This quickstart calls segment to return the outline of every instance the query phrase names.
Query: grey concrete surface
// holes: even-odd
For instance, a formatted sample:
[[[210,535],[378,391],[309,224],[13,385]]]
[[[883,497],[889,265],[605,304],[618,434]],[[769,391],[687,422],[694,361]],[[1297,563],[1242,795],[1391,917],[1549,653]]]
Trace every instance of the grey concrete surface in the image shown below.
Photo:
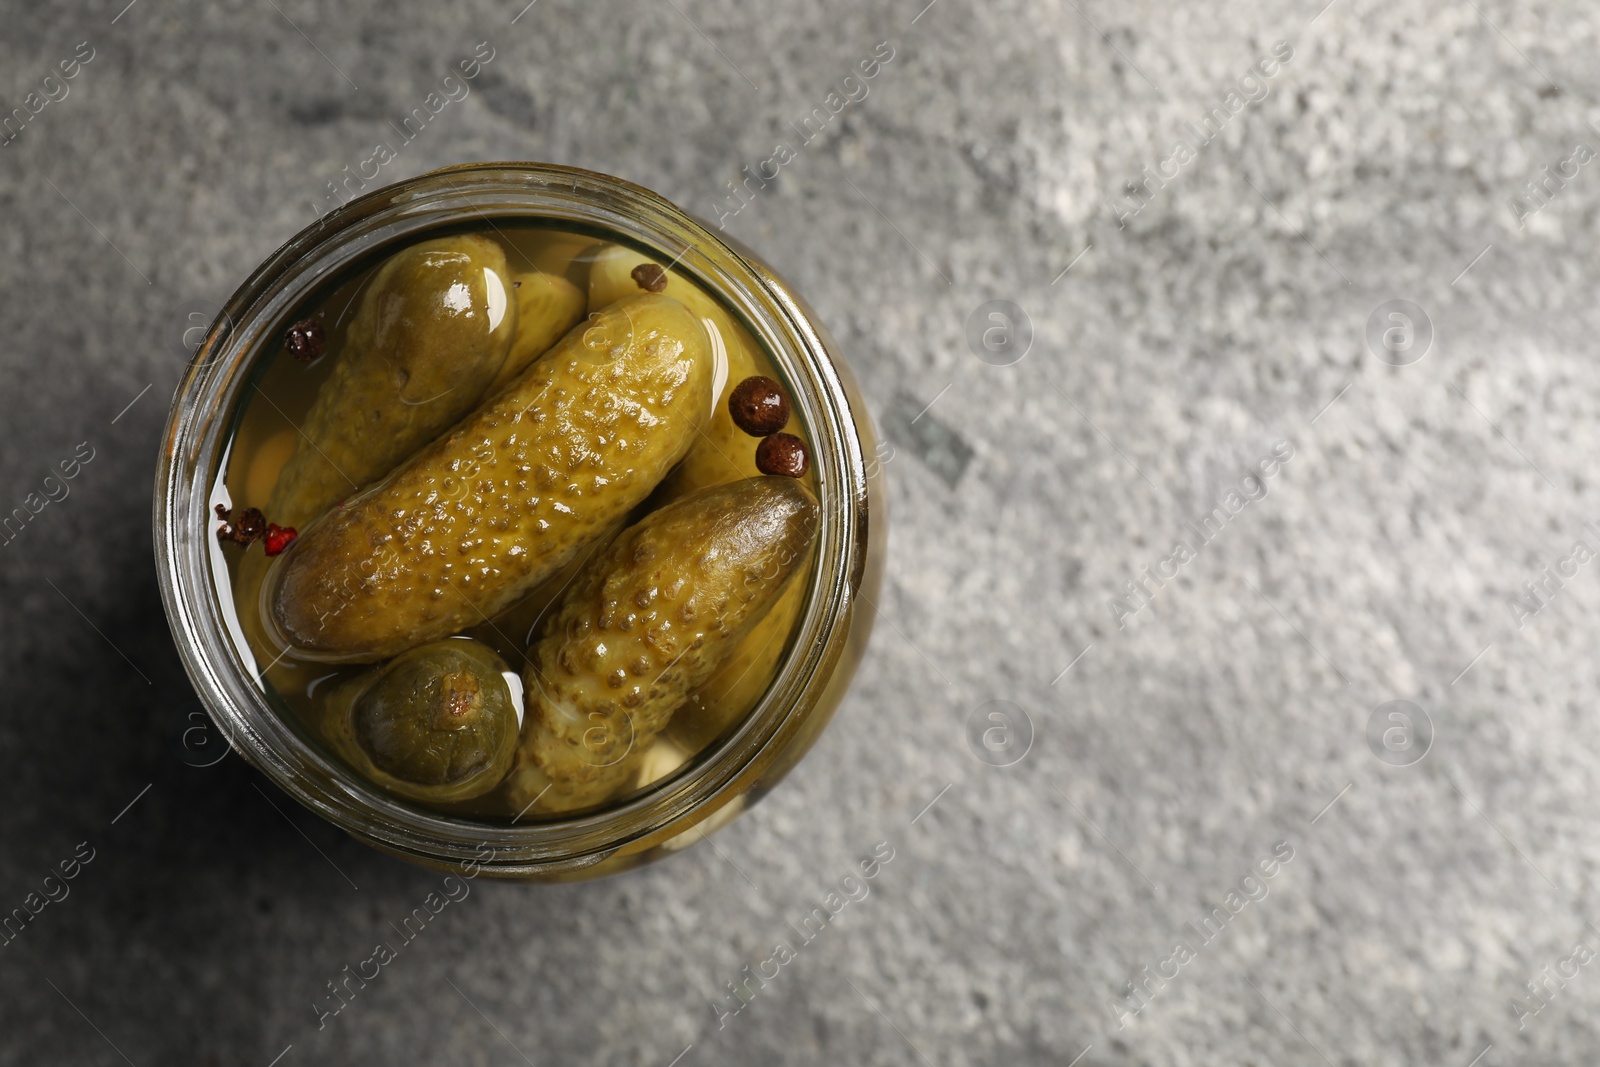
[[[84,442],[94,458],[0,553],[0,911],[20,907],[81,844],[92,858],[0,955],[0,1062],[66,1064],[1081,1064],[1592,1064],[1600,1054],[1595,619],[1600,600],[1596,276],[1600,182],[1595,7],[1568,0],[1205,0],[1023,0],[736,5],[729,0],[420,4],[76,0],[0,11],[0,99],[8,113],[38,87],[56,94],[0,152],[0,503],[9,512]],[[833,727],[779,790],[704,847],[627,877],[561,889],[478,883],[321,1031],[312,1004],[439,881],[341,837],[231,758],[207,769],[184,764],[180,739],[195,708],[160,611],[148,530],[151,470],[186,339],[258,261],[310,220],[324,184],[360,160],[482,40],[495,50],[487,70],[383,171],[396,179],[456,161],[537,157],[623,174],[704,214],[884,41],[894,58],[727,226],[796,282],[849,353],[891,441],[892,550],[873,649]],[[880,841],[894,854],[859,899],[727,1019],[728,990]],[[973,312],[996,299],[1023,309],[1032,346],[1009,366],[967,339]],[[1008,767],[976,759],[990,712],[1012,707]],[[1413,301],[1411,347],[1377,344],[1391,300]],[[64,86],[43,79],[83,43],[90,58]]]

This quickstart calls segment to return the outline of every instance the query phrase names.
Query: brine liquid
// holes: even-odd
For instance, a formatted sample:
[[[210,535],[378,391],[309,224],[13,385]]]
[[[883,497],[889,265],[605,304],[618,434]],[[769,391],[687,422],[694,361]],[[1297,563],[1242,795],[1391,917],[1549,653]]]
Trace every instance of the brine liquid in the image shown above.
[[[300,427],[345,344],[363,287],[382,263],[381,259],[351,276],[331,282],[320,295],[287,316],[255,359],[252,384],[241,403],[213,502],[231,508],[234,517],[254,506],[273,518],[268,506],[280,473],[299,443]],[[622,801],[671,777],[736,727],[765,692],[788,644],[794,612],[773,609],[709,682],[674,713],[671,725],[648,744],[634,780],[607,803]],[[335,761],[341,762],[320,732],[320,700],[337,683],[372,668],[373,664],[343,666],[305,661],[249,647],[236,630],[236,643],[267,696],[300,734]],[[502,245],[511,274],[536,270],[565,277],[584,293],[589,291],[589,267],[597,253],[622,242],[609,235],[576,232],[500,218],[492,227],[467,228]],[[528,664],[527,651],[541,633],[544,614],[558,602],[544,592],[517,604],[486,623],[461,631],[493,649],[510,668],[507,679],[521,719],[526,712],[520,676]],[[530,822],[557,817],[510,803],[503,785],[469,801],[436,805],[399,802],[489,820]],[[243,554],[263,552],[261,543],[242,549],[210,538],[215,574],[228,586],[222,599],[240,613],[259,611],[255,596],[239,588]],[[310,364],[295,360],[279,341],[288,326],[320,311],[327,335],[326,353]],[[784,382],[764,350],[742,326],[734,325],[735,337],[721,337],[722,348],[742,343],[753,358],[756,372]],[[734,384],[722,365],[716,378],[717,405],[724,405]],[[810,578],[809,569],[791,578],[790,599],[802,598]],[[695,286],[738,323],[738,315],[702,286]],[[786,431],[810,440],[796,412]],[[654,508],[653,496],[630,514],[630,524]],[[674,257],[645,251],[641,256],[667,267]],[[585,559],[604,546],[594,542],[579,552]],[[674,268],[673,284],[691,279]],[[701,318],[709,332],[719,330],[710,318]],[[464,229],[424,234],[419,241]],[[814,473],[804,479],[815,492]]]

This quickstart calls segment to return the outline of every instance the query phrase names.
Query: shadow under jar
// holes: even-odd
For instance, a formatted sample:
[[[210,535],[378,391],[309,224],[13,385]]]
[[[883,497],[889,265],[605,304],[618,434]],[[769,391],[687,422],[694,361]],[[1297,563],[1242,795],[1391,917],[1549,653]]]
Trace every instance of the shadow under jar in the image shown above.
[[[229,744],[298,801],[372,846],[429,866],[544,881],[599,877],[658,858],[727,823],[791,770],[832,716],[868,641],[887,530],[871,422],[852,378],[806,304],[767,266],[652,192],[610,176],[549,164],[499,163],[451,167],[376,191],[317,221],[269,258],[228,301],[197,352],[174,398],[156,478],[155,545],[164,604],[189,677]],[[754,424],[730,411],[729,394],[754,375],[766,402]]]

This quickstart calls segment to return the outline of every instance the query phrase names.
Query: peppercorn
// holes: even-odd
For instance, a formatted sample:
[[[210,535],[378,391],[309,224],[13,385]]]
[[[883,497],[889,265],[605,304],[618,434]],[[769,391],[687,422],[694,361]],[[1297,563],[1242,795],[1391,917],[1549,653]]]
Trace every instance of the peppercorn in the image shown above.
[[[756,449],[755,458],[757,468],[764,474],[799,478],[805,475],[809,467],[809,456],[804,442],[796,436],[785,433],[776,433],[762,439]]]
[[[751,436],[764,437],[783,429],[790,417],[790,405],[779,384],[771,378],[761,375],[752,375],[739,383],[730,394],[728,402],[731,417],[738,427]]]
[[[216,517],[223,522],[217,529],[218,540],[224,543],[230,542],[246,547],[265,537],[264,549],[269,556],[278,555],[297,535],[295,528],[285,528],[266,521],[262,512],[257,508],[246,509],[236,522],[230,522],[230,509],[219,503],[215,508]]]
[[[297,530],[292,527],[280,527],[274,523],[268,523],[265,534],[264,552],[269,557],[278,555],[288,547],[297,536]]]
[[[629,274],[640,288],[652,293],[660,293],[665,289],[668,279],[665,270],[656,263],[644,263],[636,266]]]
[[[258,508],[249,508],[243,513],[235,524],[235,539],[239,544],[248,545],[261,538],[267,530],[267,524],[263,514]]]
[[[311,362],[319,358],[325,351],[326,337],[319,315],[304,319],[289,327],[284,338],[284,346],[294,358],[303,362]]]
[[[267,524],[261,511],[255,507],[244,511],[236,523],[229,524],[226,520],[218,532],[219,539],[232,542],[247,547],[261,538],[266,531]],[[218,517],[227,520],[228,516],[226,509],[218,504],[217,509]]]

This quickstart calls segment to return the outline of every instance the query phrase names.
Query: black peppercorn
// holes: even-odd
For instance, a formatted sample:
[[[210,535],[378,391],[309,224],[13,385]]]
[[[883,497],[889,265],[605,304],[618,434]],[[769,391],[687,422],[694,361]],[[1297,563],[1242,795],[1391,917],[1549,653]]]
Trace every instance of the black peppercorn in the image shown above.
[[[284,338],[284,346],[294,358],[302,362],[311,362],[319,358],[325,351],[326,341],[325,332],[320,320],[320,315],[298,321],[288,329]]]

